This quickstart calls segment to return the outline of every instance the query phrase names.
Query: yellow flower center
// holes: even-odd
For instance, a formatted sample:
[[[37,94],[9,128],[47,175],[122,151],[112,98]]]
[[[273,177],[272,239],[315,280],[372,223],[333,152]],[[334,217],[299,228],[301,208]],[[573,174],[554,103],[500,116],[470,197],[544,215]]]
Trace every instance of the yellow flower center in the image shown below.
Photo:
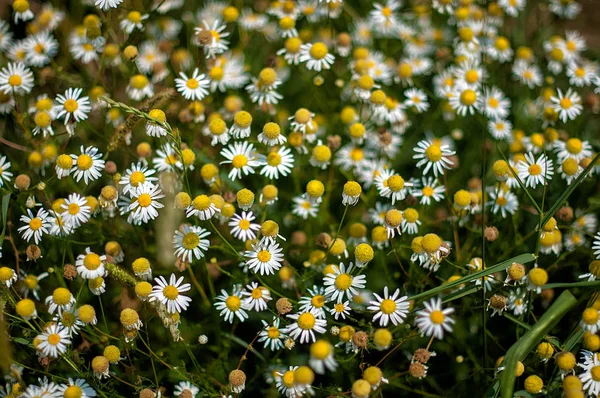
[[[592,368],[590,372],[592,377],[592,378],[595,382],[599,382],[600,380],[600,365],[598,365],[593,367]]]
[[[299,327],[304,330],[311,330],[314,326],[316,322],[315,316],[311,313],[307,312],[305,312],[298,317],[297,322]]]
[[[280,154],[276,152],[271,152],[267,157],[267,165],[275,167],[281,164],[282,158]]]
[[[248,230],[250,227],[250,221],[249,221],[246,219],[242,219],[239,223],[239,228],[243,230]]]
[[[430,317],[431,322],[432,322],[435,324],[442,324],[445,318],[445,316],[443,312],[439,310],[435,310],[431,312]]]
[[[170,300],[175,300],[179,295],[178,289],[174,286],[172,285],[168,285],[163,289],[163,293],[166,298]]]
[[[131,86],[136,89],[140,90],[147,86],[148,82],[148,79],[143,75],[138,74],[138,75],[133,76],[130,81]]]
[[[136,11],[132,11],[128,13],[127,19],[130,21],[136,24],[141,22],[142,16],[140,12]]]
[[[184,235],[184,236],[182,240],[182,245],[185,249],[190,250],[195,248],[199,245],[200,241],[200,239],[196,232],[189,232]]]
[[[580,140],[576,138],[572,138],[568,140],[567,139],[566,147],[567,151],[573,154],[579,154],[582,150],[583,145],[581,140]]]
[[[473,90],[468,89],[463,91],[460,95],[460,100],[463,105],[469,106],[473,105],[476,101],[477,100],[477,96],[474,90]]]
[[[472,69],[473,70],[468,70],[465,74],[465,79],[469,84],[473,84],[477,82],[479,78],[479,75],[477,71]]]
[[[325,297],[321,295],[317,295],[313,297],[312,296],[311,302],[312,306],[316,308],[320,308],[324,306],[325,302]]]
[[[390,299],[385,299],[381,302],[380,307],[380,309],[383,313],[388,315],[393,313],[395,312],[397,307],[395,301]]]
[[[221,81],[222,80],[224,76],[224,72],[223,68],[219,67],[214,67],[210,70],[209,75],[212,80],[219,81]]]
[[[533,164],[529,166],[528,170],[531,175],[536,176],[541,174],[542,170],[541,166],[537,164]]]
[[[64,108],[67,112],[72,113],[76,111],[78,109],[79,105],[77,101],[73,99],[67,99],[64,103]]]
[[[264,263],[268,262],[271,258],[271,255],[269,251],[267,250],[261,250],[261,251],[257,253],[257,258],[260,262]],[[246,220],[241,220],[244,221],[248,221]],[[243,228],[246,229],[248,228]]]
[[[272,326],[268,329],[267,333],[269,338],[271,339],[275,339],[279,338],[280,334],[280,332],[277,327]]]
[[[441,160],[443,155],[440,146],[436,144],[431,144],[426,150],[426,155],[429,160],[433,162],[436,162]]]
[[[323,43],[319,42],[312,45],[310,50],[310,54],[312,58],[319,60],[325,58],[328,53],[328,51],[327,46]]]
[[[238,169],[243,167],[247,165],[248,163],[248,159],[245,155],[241,154],[240,154],[233,156],[232,163],[233,167],[238,168]]]
[[[189,80],[188,78],[186,85],[188,88],[193,90],[198,88],[199,87],[199,83],[196,79],[192,78],[190,78]]]
[[[87,170],[91,168],[93,164],[93,160],[90,155],[85,154],[83,154],[78,156],[77,161],[77,167],[82,170]]]
[[[16,75],[11,75],[8,80],[8,82],[11,86],[15,87],[16,86],[20,86],[22,83],[22,77],[19,75],[18,75],[14,74]]]
[[[282,377],[282,383],[288,388],[290,388],[294,386],[294,372],[289,370],[284,373]]]
[[[144,208],[150,206],[151,202],[152,204],[152,199],[150,195],[146,193],[144,193],[140,195],[137,200],[139,204],[139,206],[144,207]]]
[[[560,104],[561,108],[565,109],[569,109],[571,108],[573,104],[570,98],[565,97],[560,100]]]
[[[238,311],[241,307],[241,301],[239,297],[235,296],[229,296],[226,300],[225,302],[226,306],[229,310],[234,312]]]
[[[54,346],[59,344],[60,340],[61,340],[60,335],[56,334],[50,334],[47,340],[49,344],[54,345]]]
[[[86,269],[91,270],[95,270],[99,268],[101,264],[101,259],[99,255],[95,253],[89,253],[83,258],[83,263]]]
[[[135,187],[136,187],[141,183],[145,182],[145,175],[140,171],[136,171],[130,174],[130,184]]]
[[[337,289],[345,291],[351,287],[353,281],[353,277],[350,275],[346,273],[337,276],[335,280],[335,285]]]
[[[422,191],[423,195],[427,197],[431,197],[434,193],[434,189],[432,187],[428,186],[427,186],[422,189]]]
[[[24,282],[27,288],[31,290],[35,289],[38,285],[38,278],[34,275],[29,274],[25,279]]]
[[[33,231],[37,231],[38,230],[42,227],[42,223],[41,219],[36,217],[37,218],[34,218],[30,221],[29,226]]]
[[[81,398],[83,395],[82,390],[79,386],[75,385],[70,385],[64,392],[64,398]]]
[[[71,203],[68,207],[68,212],[70,215],[74,215],[78,214],[80,210],[80,206],[79,205],[75,203]]]

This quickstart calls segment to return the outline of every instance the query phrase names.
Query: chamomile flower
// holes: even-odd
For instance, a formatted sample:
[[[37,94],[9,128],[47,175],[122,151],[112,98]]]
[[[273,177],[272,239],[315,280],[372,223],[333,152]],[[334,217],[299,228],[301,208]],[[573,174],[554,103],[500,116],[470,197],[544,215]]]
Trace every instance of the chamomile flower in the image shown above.
[[[295,372],[298,368],[298,366],[290,366],[288,370],[284,370],[275,373],[276,377],[276,388],[280,393],[288,398],[292,398],[302,396],[306,392],[306,388],[303,386],[295,383]]]
[[[129,97],[134,100],[139,101],[145,98],[152,97],[154,94],[154,89],[152,84],[145,75],[138,74],[131,77],[127,86],[126,91]]]
[[[423,113],[429,108],[429,104],[427,99],[427,95],[421,90],[416,88],[412,88],[404,92],[404,95],[407,97],[403,104],[408,108],[412,107],[419,113]]]
[[[121,20],[120,25],[121,29],[127,34],[130,35],[136,29],[140,31],[144,30],[144,21],[149,18],[149,14],[142,14],[138,11],[133,10],[128,13],[126,17]]]
[[[318,374],[325,374],[326,369],[334,373],[338,365],[334,358],[334,348],[332,344],[326,340],[320,339],[313,343],[310,348],[310,353],[309,366]]]
[[[411,190],[411,195],[417,198],[420,198],[419,203],[423,205],[431,205],[432,201],[437,202],[443,200],[445,191],[445,187],[439,183],[438,179],[433,177],[423,177],[421,181],[417,181],[413,182],[413,187]]]
[[[139,162],[134,164],[123,173],[119,182],[120,185],[123,185],[123,193],[127,194],[134,189],[145,182],[150,182],[154,183],[159,179],[153,175],[157,172],[155,170],[143,165],[143,164]]]
[[[61,205],[62,212],[60,216],[65,226],[69,228],[77,228],[89,221],[91,214],[91,209],[86,198],[79,194],[73,193],[68,196]]]
[[[100,8],[102,10],[107,10],[111,8],[116,8],[121,4],[123,0],[96,0],[95,3],[96,7]]]
[[[12,269],[8,267],[0,267],[0,285],[2,285],[8,288],[10,288],[18,279],[17,273]]]
[[[300,53],[301,47],[303,43],[301,39],[297,37],[289,37],[284,43],[284,47],[277,51],[277,55],[283,56],[286,62],[291,65],[298,65],[300,62]]]
[[[12,5],[12,7],[14,14],[14,21],[16,25],[21,21],[25,22],[30,20],[34,18],[34,14],[31,10],[28,0],[15,0]]]
[[[325,296],[325,291],[324,287],[320,287],[315,285],[311,288],[307,288],[308,296],[303,296],[299,301],[300,311],[309,311],[313,313],[317,318],[324,319],[326,318],[326,313],[329,309],[326,305],[327,300]]]
[[[531,64],[526,61],[516,61],[513,67],[513,74],[516,80],[532,89],[536,87],[542,86],[542,73],[537,65]]]
[[[334,316],[334,318],[336,321],[341,317],[343,321],[350,313],[350,309],[351,309],[349,300],[342,303],[337,303],[333,305],[333,306],[329,311],[330,315]]]
[[[155,300],[166,307],[168,313],[179,313],[186,310],[191,302],[192,299],[182,294],[190,290],[192,286],[188,283],[182,283],[185,277],[181,276],[178,280],[174,274],[171,274],[168,282],[164,277],[160,276],[155,278],[157,285],[153,286],[152,293],[150,293],[150,299]]]
[[[492,120],[488,122],[488,128],[492,136],[497,140],[505,140],[509,139],[512,135],[512,125],[510,121],[499,119],[495,119],[497,120]]]
[[[573,120],[582,112],[583,108],[581,104],[581,98],[579,94],[570,88],[564,94],[559,87],[557,90],[558,96],[551,97],[552,102],[554,111],[558,114],[559,118],[565,123],[569,120]]]
[[[235,238],[243,241],[244,242],[248,240],[256,239],[256,231],[260,230],[260,225],[252,222],[256,218],[252,212],[243,211],[241,215],[236,214],[232,216],[228,224],[231,229],[231,233]]]
[[[226,160],[221,162],[221,164],[230,164],[234,167],[229,173],[229,178],[233,181],[245,175],[254,174],[255,170],[254,169],[262,164],[262,163],[253,145],[245,141],[243,142],[235,142],[227,147],[223,148],[220,153]]]
[[[373,292],[373,294],[377,300],[370,301],[370,305],[366,308],[371,311],[375,311],[376,313],[372,321],[374,322],[379,319],[379,326],[386,327],[390,321],[395,325],[402,324],[408,313],[409,309],[409,302],[407,296],[400,297],[400,290],[396,289],[392,295],[389,295],[388,287],[386,286],[382,297]]]
[[[353,276],[352,271],[354,267],[351,262],[347,268],[342,262],[338,265],[333,265],[332,268],[333,272],[327,274],[324,278],[323,284],[326,288],[325,293],[329,300],[338,302],[343,302],[345,296],[348,300],[352,300],[352,297],[359,294],[359,289],[363,289],[366,285],[366,275],[361,275]]]
[[[481,95],[477,88],[470,88],[467,86],[463,85],[457,87],[456,90],[449,99],[449,103],[453,110],[455,110],[458,115],[465,116],[468,114],[474,115],[476,110],[478,111],[481,106]]]
[[[194,198],[186,210],[186,217],[190,218],[194,216],[198,217],[201,220],[207,220],[213,217],[216,213],[220,211],[207,195],[199,195]]]
[[[455,312],[453,308],[442,309],[442,303],[440,298],[435,298],[428,301],[424,302],[425,309],[418,311],[415,320],[415,325],[418,327],[421,334],[428,337],[433,336],[438,339],[443,339],[444,331],[449,333],[452,332],[452,326],[456,321],[449,316]]]
[[[90,146],[84,149],[83,145],[80,148],[81,155],[72,154],[71,157],[73,160],[73,166],[71,170],[77,182],[78,182],[83,178],[85,184],[101,177],[105,165],[105,161],[102,159],[102,155],[96,147]]]
[[[30,92],[34,85],[33,72],[22,63],[9,63],[7,67],[2,68],[0,71],[0,88],[6,95],[23,95]]]
[[[281,147],[276,151],[272,151],[267,155],[259,175],[264,175],[270,179],[279,179],[280,175],[284,177],[290,174],[293,167],[294,161],[294,157],[290,149],[285,147]]]
[[[223,31],[226,29],[226,25],[222,23],[219,19],[215,19],[211,26],[206,20],[202,21],[201,25],[194,29],[194,43],[203,47],[203,50],[207,58],[214,58],[218,55],[223,53],[228,50],[229,41],[223,39],[231,34]]]
[[[27,209],[27,215],[21,215],[20,221],[26,224],[26,225],[19,227],[18,230],[21,234],[23,239],[29,242],[33,236],[35,244],[39,244],[43,235],[49,233],[51,225],[48,212],[45,210],[40,208],[35,217],[31,211],[32,210]]]
[[[415,153],[413,159],[418,160],[416,166],[420,168],[425,165],[423,172],[424,176],[428,174],[430,170],[433,171],[434,176],[443,175],[444,173],[444,169],[450,169],[454,163],[448,158],[456,153],[455,151],[451,151],[447,145],[442,145],[429,140],[420,140],[414,149]]]
[[[318,203],[309,200],[303,195],[297,196],[292,199],[293,202],[292,213],[306,220],[310,217],[313,218],[317,217],[319,210]]]
[[[265,124],[262,131],[258,136],[258,140],[259,142],[270,146],[281,145],[287,141],[286,137],[281,134],[281,130],[280,126],[276,123],[269,122]]]
[[[205,74],[200,74],[197,67],[193,72],[192,76],[188,77],[184,72],[180,72],[179,77],[175,79],[175,84],[178,92],[182,93],[182,96],[188,100],[201,100],[209,94],[208,89],[210,85],[209,79],[207,79]]]
[[[158,209],[162,208],[165,206],[158,201],[165,196],[159,186],[147,181],[130,191],[132,201],[128,208],[128,211],[132,211],[132,215],[136,224],[146,223],[158,217]]]
[[[39,335],[35,338],[40,342],[36,348],[41,351],[44,356],[48,357],[57,358],[66,352],[67,346],[71,344],[71,341],[69,337],[67,328],[62,327],[56,324],[52,324]]]
[[[97,395],[94,389],[83,379],[76,379],[68,378],[68,382],[59,386],[58,392],[65,397],[70,397],[89,398],[94,397]]]
[[[267,305],[268,301],[272,300],[270,292],[267,288],[263,286],[259,286],[257,282],[253,282],[246,286],[246,290],[242,291],[241,296],[245,298],[243,300],[243,306],[246,310],[251,311],[256,311],[258,312],[267,310]]]
[[[82,91],[81,87],[76,89],[70,88],[66,90],[65,95],[59,94],[56,98],[56,104],[53,111],[56,112],[56,119],[64,118],[65,125],[69,125],[70,122],[73,123],[79,122],[88,118],[91,108],[89,97],[81,97]],[[69,132],[72,136],[72,131]]]
[[[284,346],[283,341],[286,336],[281,332],[280,325],[280,319],[275,317],[270,325],[262,319],[263,328],[259,334],[258,342],[262,342],[265,349],[269,348],[273,351],[281,350]]]
[[[225,289],[221,290],[221,294],[217,296],[214,305],[217,310],[220,311],[219,316],[223,316],[226,322],[233,323],[234,318],[237,317],[242,323],[249,317],[243,306],[241,291],[241,286],[235,285],[233,288],[231,296]]]
[[[490,197],[490,201],[485,204],[492,207],[492,213],[497,215],[498,211],[504,219],[509,215],[513,215],[517,211],[519,206],[519,202],[517,196],[513,193],[509,191],[504,191],[501,189],[490,189],[488,193]]]
[[[408,193],[408,189],[412,187],[412,183],[406,181],[392,169],[381,169],[375,179],[374,183],[381,197],[386,198],[390,198],[393,206],[396,201],[404,200]]]
[[[592,353],[590,356],[588,361],[585,361],[583,365],[581,364],[578,365],[584,369],[583,373],[579,374],[579,378],[583,384],[583,390],[587,392],[588,396],[597,396],[600,392],[600,376],[599,378],[600,370],[600,360],[596,354]]]
[[[326,44],[321,42],[314,43],[310,43],[301,45],[299,56],[299,62],[306,62],[306,66],[308,70],[314,70],[318,72],[329,69],[335,60],[335,56],[329,52]]]
[[[54,290],[53,294],[47,297],[44,303],[49,306],[48,313],[52,315],[56,311],[60,315],[64,311],[69,311],[72,307],[75,302],[75,298],[69,290],[65,288],[59,287]]]
[[[89,247],[85,249],[85,254],[81,254],[77,257],[76,264],[78,274],[85,279],[93,279],[105,276],[105,269],[106,255],[99,255],[91,251]]]
[[[191,263],[194,258],[197,259],[203,258],[210,245],[210,240],[206,238],[210,237],[210,232],[203,228],[198,226],[192,226],[188,224],[184,224],[179,230],[175,231],[175,235],[173,236],[174,254],[176,257],[180,258],[185,262]]]
[[[276,104],[284,97],[276,91],[278,87],[282,82],[277,76],[277,72],[271,68],[264,68],[259,74],[258,78],[252,78],[252,83],[245,87],[249,94],[252,102],[256,103],[260,106],[267,105]]]
[[[551,180],[554,173],[553,161],[545,155],[541,153],[536,160],[533,154],[529,153],[525,153],[525,160],[521,160],[517,165],[517,173],[520,179],[524,182],[526,187],[534,188],[538,185],[544,185],[546,180]]]
[[[256,244],[252,246],[252,250],[246,251],[245,256],[250,259],[245,262],[249,269],[261,275],[272,275],[282,267],[284,258],[283,251],[277,242],[271,242],[267,244]],[[252,226],[258,224],[249,224],[248,231],[252,232]],[[242,219],[238,224],[242,231],[242,221],[247,221]]]
[[[483,114],[492,120],[505,119],[509,114],[510,106],[511,104],[509,99],[505,97],[504,93],[498,88],[494,86],[494,87],[484,90],[482,97],[481,106]]]
[[[293,322],[284,329],[284,333],[288,334],[292,338],[299,341],[301,343],[308,343],[316,341],[316,337],[315,332],[321,334],[326,332],[327,321],[323,319],[319,319],[313,311],[303,311],[296,314],[287,315]]]
[[[7,161],[7,157],[6,156],[2,156],[1,158],[0,156],[0,187],[4,187],[4,182],[10,182],[13,175],[13,173],[9,171],[8,171],[11,167],[11,162]]]

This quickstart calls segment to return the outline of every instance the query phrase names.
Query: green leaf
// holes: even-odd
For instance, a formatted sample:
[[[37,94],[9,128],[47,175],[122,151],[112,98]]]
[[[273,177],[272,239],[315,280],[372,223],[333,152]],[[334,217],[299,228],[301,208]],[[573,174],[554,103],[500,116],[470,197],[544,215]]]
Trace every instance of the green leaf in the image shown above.
[[[566,288],[585,287],[600,287],[600,279],[595,281],[576,282],[572,283],[553,283],[542,286],[542,289]]]
[[[571,183],[552,206],[545,214],[539,226],[540,228],[546,224],[546,223],[564,203],[570,195],[579,185],[584,178],[588,175],[590,171],[595,165],[600,157],[600,153],[598,153],[580,175],[576,179],[575,181]]]
[[[577,301],[575,297],[571,294],[569,290],[565,290],[540,318],[532,328],[527,332],[508,350],[502,363],[505,369],[501,374],[501,387],[500,392],[502,398],[512,398],[515,381],[515,372],[510,370],[515,368],[518,361],[523,361],[528,354],[560,320],[565,315],[576,305]]]
[[[525,253],[504,261],[478,272],[471,274],[449,283],[444,284],[408,298],[411,300],[417,300],[432,296],[438,293],[467,283],[506,269],[513,263],[518,263],[525,264],[535,260],[535,255],[530,253]]]
[[[3,226],[2,228],[2,232],[0,235],[0,241],[1,243],[4,239],[8,218],[8,210],[10,199],[10,193],[6,193],[2,198],[2,205],[1,203],[2,209],[2,222]]]

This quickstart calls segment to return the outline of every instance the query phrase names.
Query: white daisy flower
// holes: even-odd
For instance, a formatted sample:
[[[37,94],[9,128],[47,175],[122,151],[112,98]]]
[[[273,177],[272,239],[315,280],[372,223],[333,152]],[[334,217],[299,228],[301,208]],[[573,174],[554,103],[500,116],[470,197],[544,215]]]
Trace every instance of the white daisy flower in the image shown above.
[[[408,192],[408,188],[413,187],[412,183],[406,181],[392,169],[383,168],[379,171],[374,183],[381,197],[386,198],[391,198],[392,205],[394,205],[396,201],[404,200]]]
[[[23,95],[30,92],[34,85],[34,81],[33,72],[22,63],[9,63],[7,67],[2,68],[0,71],[0,88],[6,95]]]
[[[546,179],[551,180],[554,173],[553,161],[543,154],[540,154],[536,161],[532,153],[526,153],[525,155],[526,161],[521,160],[517,165],[517,173],[520,179],[524,182],[526,187],[534,188],[539,184],[543,185]]]
[[[359,294],[358,289],[363,289],[366,285],[366,276],[364,275],[352,276],[353,265],[350,261],[348,268],[341,262],[338,266],[334,265],[332,266],[333,272],[325,275],[323,283],[326,288],[325,293],[328,299],[339,303],[344,301],[344,295],[348,300],[352,300],[352,297]]]
[[[235,142],[227,147],[222,149],[220,153],[226,160],[221,162],[221,164],[232,164],[233,168],[228,174],[229,178],[233,181],[245,175],[253,174],[255,173],[254,169],[263,163],[255,150],[254,145],[246,141],[242,142]]]
[[[265,245],[257,244],[253,245],[251,251],[246,251],[245,256],[250,259],[245,262],[249,269],[261,275],[271,275],[281,268],[283,263],[284,257],[282,248],[275,242],[271,242]],[[241,227],[242,220],[236,224]]]
[[[157,200],[165,197],[160,187],[149,182],[144,182],[136,188],[131,190],[131,195],[132,203],[128,206],[128,211],[133,211],[132,214],[136,222],[136,224],[145,223],[158,217],[158,213],[157,209],[163,208],[165,206]]]
[[[176,168],[182,170],[183,170],[183,164],[179,158],[175,149],[170,143],[165,143],[164,146],[156,151],[156,156],[152,160],[154,166],[158,172],[174,171]]]
[[[418,113],[422,113],[426,111],[429,107],[427,96],[422,90],[416,88],[412,88],[405,91],[404,94],[406,98],[404,104],[407,108],[414,107]]]
[[[60,217],[64,223],[68,228],[76,228],[88,222],[91,215],[91,209],[85,197],[77,193],[74,193],[69,195],[61,206],[63,211],[60,215]]]
[[[443,339],[444,331],[448,332],[452,332],[452,326],[456,321],[448,316],[455,312],[453,308],[447,308],[442,310],[441,298],[434,298],[429,301],[424,302],[425,309],[418,311],[415,320],[415,324],[419,329],[422,335],[429,337],[433,336],[438,339]]]
[[[454,163],[448,158],[456,153],[455,151],[451,151],[447,145],[442,145],[429,140],[420,140],[414,150],[416,154],[412,158],[418,161],[416,165],[419,168],[425,165],[423,172],[426,176],[431,169],[435,177],[444,174],[444,169],[450,169]]]
[[[131,167],[126,170],[124,174],[122,174],[119,184],[123,185],[123,193],[126,194],[136,188],[141,184],[147,182],[151,182],[153,183],[159,179],[153,175],[157,172],[156,171],[143,165],[143,164],[139,162],[136,164],[132,164]]]
[[[177,397],[195,398],[200,392],[200,389],[196,386],[188,381],[180,381],[174,388],[174,395]]]
[[[321,334],[326,332],[326,327],[327,323],[326,320],[317,318],[316,314],[311,311],[306,311],[295,314],[287,315],[287,317],[294,321],[284,329],[285,333],[295,340],[297,340],[302,343],[316,342],[316,337],[315,332]]]
[[[411,195],[417,198],[420,198],[419,203],[423,205],[431,205],[432,201],[437,202],[443,200],[445,191],[445,187],[439,183],[438,179],[433,177],[422,177],[421,181],[417,180],[413,181],[413,187],[411,190]]]
[[[133,10],[129,12],[125,18],[120,21],[120,27],[125,33],[129,35],[135,30],[144,31],[144,21],[149,18],[149,14],[142,14],[138,11]]]
[[[325,289],[321,286],[313,285],[312,289],[310,288],[307,289],[309,296],[302,297],[299,301],[300,311],[304,312],[309,311],[315,314],[316,318],[325,319],[326,317],[326,311],[329,311],[329,309],[326,305],[327,300],[325,296]]]
[[[563,94],[560,88],[557,89],[558,95],[557,97],[554,96],[550,98],[553,104],[554,111],[558,114],[560,119],[565,123],[569,120],[573,120],[582,112],[583,108],[581,104],[581,96],[576,92],[570,88]]]
[[[301,45],[299,57],[299,62],[306,62],[306,66],[308,70],[313,70],[320,72],[324,69],[329,69],[335,60],[335,56],[329,52],[327,45],[321,42],[309,43]]]
[[[496,119],[488,122],[488,128],[492,136],[497,140],[506,140],[512,137],[512,125],[510,121],[500,119]]]
[[[127,86],[126,91],[129,97],[134,100],[139,101],[145,98],[149,98],[154,96],[154,89],[152,84],[145,75],[138,74],[131,77]]]
[[[310,351],[309,366],[318,374],[325,374],[326,369],[334,373],[338,365],[334,358],[334,348],[332,344],[325,340],[321,339],[311,344]]]
[[[186,217],[191,218],[189,217],[197,216],[201,220],[208,220],[212,218],[216,213],[220,211],[207,195],[200,195],[195,197],[186,210]]]
[[[272,300],[270,292],[267,288],[263,286],[259,286],[257,282],[252,282],[248,285],[245,286],[247,290],[241,291],[241,296],[244,297],[242,301],[244,309],[251,311],[256,311],[258,312],[267,310],[267,305],[268,301]]]
[[[17,24],[21,21],[25,22],[30,20],[34,18],[34,13],[31,11],[29,3],[27,0],[18,0],[13,2],[12,7],[14,14],[14,23]]]
[[[319,207],[318,203],[313,202],[307,199],[306,199],[304,195],[293,197],[292,202],[293,200],[292,214],[302,217],[305,220],[309,218],[316,218],[319,211]]]
[[[590,353],[586,361],[584,357],[584,364],[577,364],[584,369],[583,373],[579,374],[578,376],[583,384],[583,390],[587,392],[588,396],[592,397],[600,395],[600,360],[596,353]]]
[[[83,91],[80,87],[76,89],[70,88],[66,90],[65,95],[59,94],[56,98],[56,105],[54,107],[54,112],[56,112],[56,119],[60,119],[64,117],[64,121],[65,125],[87,119],[91,108],[89,97],[80,97]]]
[[[493,120],[500,119],[505,119],[509,114],[511,104],[510,99],[506,98],[503,92],[499,88],[495,87],[484,89],[481,104],[483,114],[487,117]]]
[[[180,258],[185,262],[191,263],[195,257],[197,259],[203,258],[210,245],[210,239],[204,239],[210,236],[210,232],[203,228],[198,226],[191,226],[188,224],[184,224],[179,230],[175,231],[175,234],[173,238],[173,243],[175,251],[174,254],[176,257]]]
[[[333,305],[333,306],[329,311],[330,315],[334,316],[334,319],[337,321],[339,317],[341,317],[343,321],[350,313],[350,309],[351,309],[349,301],[346,301],[342,303],[337,303]]]
[[[197,67],[193,72],[192,76],[188,78],[188,77],[184,72],[180,72],[180,78],[175,78],[175,84],[178,92],[180,92],[185,99],[190,100],[201,100],[209,94],[208,89],[210,85],[210,81],[205,74],[200,74]]]
[[[74,177],[78,183],[83,178],[85,184],[98,179],[102,176],[102,172],[105,166],[105,162],[102,158],[102,155],[96,147],[90,146],[84,149],[83,145],[80,148],[81,155],[72,154],[71,157],[73,160],[73,166],[71,170],[74,174]]]
[[[240,240],[244,241],[256,239],[256,231],[260,230],[260,225],[256,223],[252,223],[256,218],[252,212],[243,211],[241,215],[235,214],[233,215],[228,224],[231,229],[231,235]]]
[[[7,157],[6,156],[2,156],[1,158],[0,156],[0,187],[3,187],[5,180],[8,184],[10,182],[13,175],[13,173],[8,171],[11,167],[11,162],[7,161]]]
[[[300,397],[304,395],[306,391],[306,387],[302,385],[298,385],[295,381],[295,370],[298,369],[298,366],[289,366],[288,370],[282,371],[275,371],[275,377],[276,387],[279,392],[285,397],[290,398]]]
[[[71,344],[71,340],[69,338],[67,329],[56,324],[52,324],[42,333],[35,338],[40,342],[36,348],[42,352],[44,356],[48,357],[57,358],[67,351],[67,346]]]
[[[294,163],[294,157],[290,149],[285,147],[279,147],[278,151],[270,151],[264,162],[264,165],[261,170],[259,175],[264,175],[270,179],[279,179],[280,175],[283,177],[289,175],[292,170]]]
[[[49,306],[48,313],[52,315],[56,311],[60,315],[64,311],[69,311],[72,307],[76,300],[72,293],[68,289],[60,287],[55,289],[52,295],[48,296],[45,301],[45,304]]]
[[[504,219],[509,215],[513,215],[517,211],[519,206],[519,202],[517,196],[513,193],[509,191],[504,191],[501,189],[495,189],[494,188],[487,190],[490,197],[490,201],[485,204],[492,207],[492,213],[497,215],[498,211]]]
[[[96,0],[95,3],[96,7],[100,8],[102,10],[107,10],[111,8],[116,8],[121,4],[123,0]]]
[[[91,251],[89,247],[85,249],[85,254],[80,254],[77,258],[76,262],[77,272],[85,279],[93,279],[105,276],[105,269],[106,255],[99,255]]]
[[[243,306],[241,292],[241,285],[235,285],[231,295],[226,292],[223,288],[220,295],[217,296],[214,305],[217,310],[220,311],[219,316],[223,316],[226,322],[233,323],[234,318],[237,317],[242,323],[249,317]]]
[[[512,70],[514,76],[516,80],[532,89],[538,87],[542,85],[543,77],[542,73],[537,65],[531,64],[526,61],[517,61],[513,66]]]
[[[223,53],[228,50],[229,41],[223,39],[231,34],[223,31],[226,29],[226,25],[222,23],[219,19],[215,19],[211,27],[207,20],[202,21],[201,26],[196,27],[194,30],[194,34],[193,43],[202,46],[207,59],[208,58],[214,58],[218,55]]]
[[[21,234],[23,239],[29,242],[33,236],[36,245],[40,243],[42,236],[49,233],[51,226],[48,212],[40,207],[35,217],[34,216],[30,209],[27,209],[27,215],[21,215],[20,221],[27,224],[17,229]]]
[[[94,397],[97,395],[94,389],[83,379],[79,379],[73,380],[72,378],[68,378],[68,382],[60,385],[58,391],[61,395],[65,397],[74,396],[81,398],[89,398]]]
[[[193,299],[181,294],[190,290],[192,286],[188,283],[182,284],[184,278],[182,275],[178,280],[174,274],[171,274],[168,284],[166,279],[161,276],[154,278],[157,285],[153,286],[153,290],[150,294],[150,299],[158,301],[160,304],[164,305],[169,313],[180,313],[186,310]]]
[[[465,116],[468,114],[473,115],[481,108],[481,95],[477,89],[468,88],[470,87],[463,85],[457,87],[455,91],[449,99],[449,103],[452,109],[455,110],[458,115]]]
[[[283,82],[278,78],[275,70],[271,68],[264,68],[259,74],[258,78],[252,78],[252,83],[246,86],[246,90],[249,94],[252,102],[256,103],[260,106],[274,104],[276,104],[284,97],[276,91],[277,87]]]
[[[409,309],[409,305],[408,296],[398,297],[400,294],[400,290],[396,289],[394,293],[390,297],[387,285],[384,289],[384,293],[383,298],[375,293],[373,293],[376,299],[375,301],[371,301],[368,310],[375,311],[376,313],[372,321],[374,322],[378,319],[381,327],[386,327],[390,321],[395,325],[402,324],[408,313]]]
[[[283,341],[286,337],[280,330],[280,318],[274,318],[272,324],[270,325],[262,319],[263,328],[259,334],[258,342],[262,342],[264,345],[264,349],[269,348],[273,351],[281,350],[284,346]]]

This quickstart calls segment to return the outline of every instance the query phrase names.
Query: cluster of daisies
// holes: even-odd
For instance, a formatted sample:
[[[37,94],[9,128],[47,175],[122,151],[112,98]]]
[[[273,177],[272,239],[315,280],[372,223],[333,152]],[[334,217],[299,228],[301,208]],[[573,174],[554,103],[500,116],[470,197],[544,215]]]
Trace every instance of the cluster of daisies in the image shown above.
[[[0,302],[12,342],[24,349],[15,356],[0,397],[203,396],[259,395],[269,388],[288,398],[340,394],[363,398],[404,389],[426,394],[428,374],[444,373],[454,339],[487,339],[486,331],[469,321],[474,305],[487,317],[502,316],[506,325],[524,331],[554,300],[550,282],[564,282],[588,303],[574,311],[577,340],[567,348],[548,337],[526,358],[527,376],[517,382],[531,395],[560,394],[570,398],[600,395],[600,234],[593,186],[599,170],[594,118],[600,108],[600,69],[582,35],[573,29],[551,36],[545,31],[514,34],[538,7],[546,20],[576,18],[583,8],[575,0],[497,0],[482,4],[468,0],[351,2],[314,0],[249,2],[155,0],[138,4],[127,0],[81,0],[73,10],[21,0],[11,0],[11,19],[0,21],[0,217]],[[220,366],[227,378],[209,375],[202,360],[227,350]],[[153,374],[128,379],[138,357],[151,361]],[[270,362],[258,377],[247,378],[253,354]],[[170,346],[190,355],[185,370],[169,357]],[[487,268],[520,254],[530,258],[487,273]],[[246,347],[204,347],[227,336]],[[486,376],[490,383],[505,370],[502,356]],[[561,195],[581,186],[589,190],[568,204]],[[469,366],[490,370],[490,364],[475,362],[469,351]],[[160,336],[167,336],[166,348],[156,354]],[[575,251],[579,257],[573,265],[564,259]],[[517,362],[516,376],[525,374],[525,364]],[[445,359],[433,361],[437,344]],[[406,359],[386,359],[404,350]],[[455,351],[457,367],[467,361]],[[201,323],[204,334],[191,337]],[[544,213],[560,198],[553,214]],[[332,374],[345,385],[327,381]],[[560,322],[569,331],[574,322]]]

